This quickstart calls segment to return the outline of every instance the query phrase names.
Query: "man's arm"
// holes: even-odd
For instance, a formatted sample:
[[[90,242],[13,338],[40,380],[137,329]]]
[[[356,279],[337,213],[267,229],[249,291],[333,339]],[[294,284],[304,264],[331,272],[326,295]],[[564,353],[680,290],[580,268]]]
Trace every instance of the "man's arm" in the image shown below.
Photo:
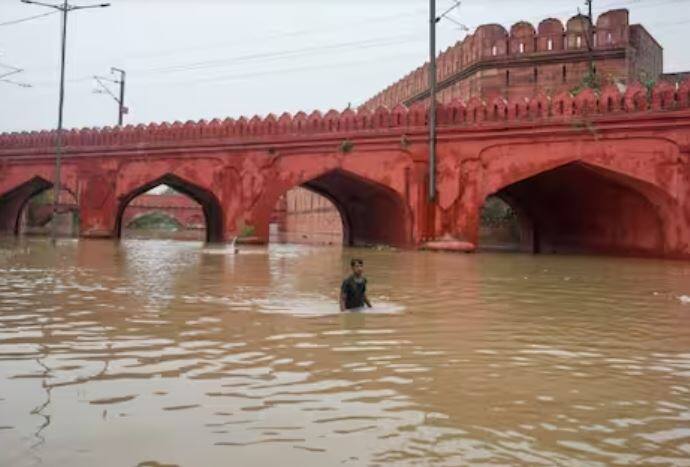
[[[368,298],[367,293],[367,282],[368,282],[365,277],[364,281],[363,300],[366,305],[370,308],[372,308],[372,305]]]
[[[346,280],[342,282],[340,289],[339,300],[340,310],[341,312],[346,310],[347,290],[347,282]]]

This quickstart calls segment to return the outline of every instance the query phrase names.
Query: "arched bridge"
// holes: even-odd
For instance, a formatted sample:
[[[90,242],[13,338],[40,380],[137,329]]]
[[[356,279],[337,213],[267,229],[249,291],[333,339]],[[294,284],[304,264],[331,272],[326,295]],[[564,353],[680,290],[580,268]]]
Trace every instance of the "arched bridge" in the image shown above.
[[[78,200],[83,237],[117,237],[122,230],[124,210],[135,197],[163,183],[187,195],[202,206],[209,241],[223,241],[251,226],[261,239],[267,239],[270,215],[279,197],[294,186],[303,186],[330,199],[341,212],[347,244],[378,243],[414,246],[446,235],[477,243],[480,208],[488,196],[500,196],[520,215],[525,250],[548,252],[580,251],[690,258],[690,80],[678,86],[662,83],[651,89],[632,84],[623,94],[613,85],[596,93],[589,89],[577,94],[539,95],[529,100],[456,101],[438,109],[438,195],[435,203],[428,203],[427,109],[423,104],[385,109],[274,116],[115,128],[74,130],[66,133],[62,183]],[[33,195],[52,186],[55,133],[41,132],[0,135],[0,228],[11,231],[24,204]]]
[[[127,227],[138,219],[153,213],[160,213],[171,219],[182,227],[188,229],[203,228],[205,224],[204,215],[200,205],[190,198],[176,194],[143,194],[132,201],[123,213],[121,223],[123,227]]]

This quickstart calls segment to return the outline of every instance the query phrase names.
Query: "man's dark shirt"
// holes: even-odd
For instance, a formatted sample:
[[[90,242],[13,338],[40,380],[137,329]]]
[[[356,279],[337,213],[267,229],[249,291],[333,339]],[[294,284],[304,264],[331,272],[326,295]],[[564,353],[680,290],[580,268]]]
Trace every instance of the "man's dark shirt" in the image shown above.
[[[366,278],[362,277],[361,281],[357,281],[353,274],[343,281],[341,288],[341,294],[345,294],[345,308],[347,309],[362,308],[365,304],[364,299],[366,292]]]

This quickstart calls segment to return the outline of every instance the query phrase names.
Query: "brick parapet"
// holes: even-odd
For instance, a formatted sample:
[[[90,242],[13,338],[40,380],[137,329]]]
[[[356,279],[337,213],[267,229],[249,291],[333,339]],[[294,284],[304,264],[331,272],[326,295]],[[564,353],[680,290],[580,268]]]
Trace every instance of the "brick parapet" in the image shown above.
[[[598,17],[592,31],[587,16],[576,15],[563,24],[559,19],[548,18],[540,22],[536,28],[529,22],[521,21],[513,25],[509,31],[501,25],[493,24],[482,25],[462,40],[437,56],[437,78],[442,102],[457,97],[469,98],[476,96],[487,98],[497,94],[521,94],[538,85],[542,88],[567,89],[577,86],[587,67],[576,66],[571,70],[564,70],[563,76],[554,76],[551,64],[588,62],[592,58],[601,68],[604,76],[612,74],[626,82],[641,78],[639,71],[658,71],[657,75],[661,73],[656,64],[661,62],[661,46],[654,50],[646,46],[644,51],[636,51],[635,47],[641,33],[634,35],[630,32],[645,30],[640,25],[629,25],[629,12],[625,8],[605,12]],[[428,62],[362,104],[365,108],[373,109],[382,105],[393,106],[403,102],[409,104],[417,100],[428,98]],[[511,76],[509,68],[526,68],[522,76]],[[636,55],[629,63],[626,57]]]
[[[401,104],[391,109],[380,107],[373,111],[348,109],[342,112],[331,110],[324,115],[317,111],[308,115],[302,111],[294,115],[285,112],[278,118],[274,116],[204,121],[195,121],[117,127],[73,129],[64,133],[65,148],[129,146],[141,144],[224,139],[243,141],[298,135],[341,135],[345,138],[350,134],[377,130],[426,127],[428,107],[421,102],[408,107]],[[658,83],[650,90],[637,83],[629,85],[624,93],[612,84],[597,92],[589,88],[575,95],[565,91],[551,97],[540,94],[529,99],[523,98],[506,99],[500,96],[487,101],[475,97],[466,102],[457,99],[438,106],[438,121],[440,125],[480,128],[486,125],[509,125],[532,121],[536,119],[560,121],[585,117],[671,111],[690,108],[690,78],[679,84]],[[0,155],[19,149],[39,149],[55,146],[56,131],[0,133]]]

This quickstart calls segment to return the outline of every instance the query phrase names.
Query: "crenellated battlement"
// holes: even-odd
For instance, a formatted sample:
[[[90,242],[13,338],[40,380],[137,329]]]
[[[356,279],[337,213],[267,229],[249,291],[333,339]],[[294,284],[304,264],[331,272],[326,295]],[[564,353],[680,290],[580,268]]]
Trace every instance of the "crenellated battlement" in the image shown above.
[[[417,128],[427,126],[428,105],[418,103],[408,108],[401,104],[393,108],[379,107],[373,112],[366,109],[320,112],[275,115],[271,114],[263,118],[259,117],[205,121],[194,121],[115,127],[74,129],[64,132],[64,146],[71,147],[111,146],[211,139],[253,139],[285,135],[350,134],[354,132],[400,128]],[[476,126],[518,123],[539,120],[559,121],[587,116],[603,116],[615,114],[637,114],[690,109],[690,78],[679,85],[661,82],[649,90],[638,83],[631,85],[623,93],[614,85],[607,86],[598,93],[589,88],[575,95],[566,91],[551,97],[541,93],[529,99],[507,99],[498,97],[487,101],[475,97],[467,101],[455,100],[448,104],[438,104],[438,124],[444,126]],[[56,131],[0,133],[0,150],[51,147],[55,145]]]
[[[474,32],[437,56],[437,78],[439,82],[439,99],[445,103],[459,97],[467,99],[475,96],[483,98],[516,94],[527,96],[534,94],[537,87],[558,91],[574,87],[588,70],[586,63],[584,67],[578,64],[592,60],[602,64],[601,76],[632,82],[644,74],[646,78],[655,78],[662,73],[661,48],[641,25],[629,25],[629,12],[623,8],[602,13],[596,21],[592,32],[587,16],[575,15],[564,24],[557,18],[547,18],[535,26],[529,22],[521,21],[511,26],[509,30],[498,24],[480,25]],[[428,98],[428,62],[362,104],[371,110],[382,105],[393,106],[399,103],[409,103]],[[638,52],[629,56],[631,48]]]

